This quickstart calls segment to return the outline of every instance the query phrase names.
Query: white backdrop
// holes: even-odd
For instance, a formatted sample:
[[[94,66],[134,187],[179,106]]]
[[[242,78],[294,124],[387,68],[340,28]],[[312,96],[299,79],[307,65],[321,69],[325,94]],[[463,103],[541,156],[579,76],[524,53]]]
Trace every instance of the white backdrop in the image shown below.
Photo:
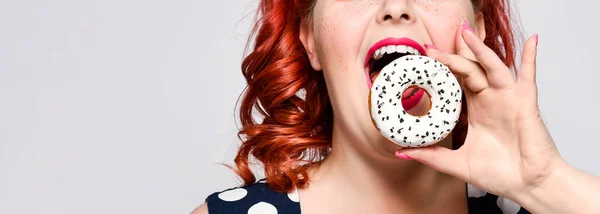
[[[238,181],[232,172],[217,163],[230,163],[238,144],[234,114],[235,103],[244,86],[240,70],[242,55],[257,0],[200,1],[184,0],[171,1],[151,0],[57,0],[53,1],[25,0],[2,0],[0,7],[0,213],[187,213],[200,204],[209,193],[237,185]],[[590,1],[573,2],[557,0],[519,0],[518,5],[526,35],[540,32],[540,51],[538,65],[541,109],[562,154],[570,163],[596,175],[600,174],[600,156],[596,155],[600,148],[597,138],[600,117],[597,91],[600,70],[597,65],[600,46],[596,27],[597,3]]]

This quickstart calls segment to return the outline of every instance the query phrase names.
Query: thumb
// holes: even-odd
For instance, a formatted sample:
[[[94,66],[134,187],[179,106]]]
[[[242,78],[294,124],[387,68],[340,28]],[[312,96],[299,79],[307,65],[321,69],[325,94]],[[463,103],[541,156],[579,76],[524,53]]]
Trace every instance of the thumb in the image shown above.
[[[469,173],[465,158],[463,150],[451,150],[447,148],[439,146],[429,146],[431,147],[416,148],[404,149],[396,151],[396,156],[403,158],[413,159],[419,162],[436,170],[450,175],[458,178],[466,182],[469,177]]]

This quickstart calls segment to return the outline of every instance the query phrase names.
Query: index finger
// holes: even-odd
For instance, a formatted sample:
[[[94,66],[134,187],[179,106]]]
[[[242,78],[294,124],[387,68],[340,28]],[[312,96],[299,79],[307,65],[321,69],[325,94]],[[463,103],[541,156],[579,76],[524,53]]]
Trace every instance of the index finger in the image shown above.
[[[465,28],[464,27],[464,21],[458,28],[456,32],[455,39],[455,47],[457,54],[458,55],[471,60],[473,61],[477,61],[477,60],[474,54],[471,50],[467,45],[463,38],[462,33],[462,32]]]
[[[465,42],[469,48],[474,54],[477,60],[481,65],[484,69],[487,75],[489,84],[494,87],[502,88],[513,84],[516,82],[510,70],[498,56],[495,52],[486,45],[476,36],[473,30],[469,27],[465,25],[465,28],[462,32],[462,36]]]

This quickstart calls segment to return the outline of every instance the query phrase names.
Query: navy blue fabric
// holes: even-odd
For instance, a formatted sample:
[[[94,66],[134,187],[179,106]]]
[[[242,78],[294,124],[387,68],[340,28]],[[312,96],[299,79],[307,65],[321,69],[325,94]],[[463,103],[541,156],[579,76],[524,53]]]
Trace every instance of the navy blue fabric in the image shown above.
[[[246,196],[240,200],[231,202],[222,200],[218,196],[219,194],[226,191],[237,188],[232,188],[211,194],[206,200],[210,214],[246,214],[252,206],[260,202],[265,202],[275,206],[279,214],[300,214],[300,204],[289,199],[288,195],[285,193],[280,193],[270,188],[267,184],[262,182],[264,179],[254,184],[244,187],[248,192]]]
[[[233,201],[226,201],[219,198],[219,194],[236,188],[232,188],[219,192],[214,193],[207,197],[206,201],[209,209],[209,214],[247,214],[249,209],[253,206],[261,202],[264,202],[274,206],[277,210],[278,214],[301,214],[300,203],[291,200],[287,193],[280,193],[273,190],[265,183],[264,184],[264,179],[256,183],[248,186],[243,187],[248,193],[241,199]],[[488,193],[480,197],[467,197],[469,214],[503,214],[502,210],[497,205],[498,196]],[[531,214],[527,210],[522,208],[515,214]]]

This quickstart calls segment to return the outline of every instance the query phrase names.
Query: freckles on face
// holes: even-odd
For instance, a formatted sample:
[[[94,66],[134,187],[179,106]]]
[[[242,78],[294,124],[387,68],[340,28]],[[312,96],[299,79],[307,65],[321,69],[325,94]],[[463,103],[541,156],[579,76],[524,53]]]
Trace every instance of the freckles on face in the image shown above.
[[[455,52],[454,45],[454,36],[462,20],[474,17],[470,0],[323,0],[317,0],[312,15],[312,26],[315,52],[325,78],[329,96],[335,115],[336,124],[342,124],[348,128],[349,135],[360,133],[369,133],[369,137],[376,136],[377,132],[373,127],[369,116],[367,100],[368,93],[367,75],[365,75],[364,61],[369,48],[376,42],[388,37],[410,37],[417,41],[431,43],[446,52]],[[376,17],[385,13],[395,12],[389,10],[402,10],[412,12],[416,22],[384,22]],[[361,138],[361,136],[354,136],[353,138]]]
[[[371,134],[375,134],[368,115],[368,107],[367,103],[368,91],[364,69],[364,55],[360,55],[368,25],[372,22],[379,0],[318,0],[313,10],[312,26],[316,58],[321,66],[332,107],[335,115],[334,117],[335,123],[352,133],[362,133],[362,130],[369,129]]]
[[[378,0],[337,1],[331,0],[319,0],[315,6],[313,19],[315,42],[317,52],[325,73],[340,72],[346,72],[353,67],[356,63],[359,48],[363,39],[365,29],[370,17],[365,10],[370,10],[367,8],[375,8],[371,5],[377,4]]]
[[[419,7],[417,7],[422,15],[422,20],[429,34],[433,44],[438,48],[443,51],[451,53],[456,53],[455,44],[455,35],[462,21],[467,20],[472,23],[474,20],[474,14],[472,5],[470,0],[414,0]]]
[[[377,37],[384,37],[375,32],[366,33],[367,30],[377,29],[373,23],[378,10],[387,5],[393,4],[385,0],[317,0],[313,13],[315,40],[318,55],[324,71],[333,71],[346,72],[356,58],[366,35],[377,35]],[[424,42],[427,41],[444,51],[454,53],[454,36],[461,22],[466,19],[473,23],[474,17],[473,8],[470,0],[407,0],[416,13],[415,15],[428,33],[430,38],[417,38]],[[400,35],[385,35],[389,36],[402,36]],[[403,28],[399,24],[397,28]]]

